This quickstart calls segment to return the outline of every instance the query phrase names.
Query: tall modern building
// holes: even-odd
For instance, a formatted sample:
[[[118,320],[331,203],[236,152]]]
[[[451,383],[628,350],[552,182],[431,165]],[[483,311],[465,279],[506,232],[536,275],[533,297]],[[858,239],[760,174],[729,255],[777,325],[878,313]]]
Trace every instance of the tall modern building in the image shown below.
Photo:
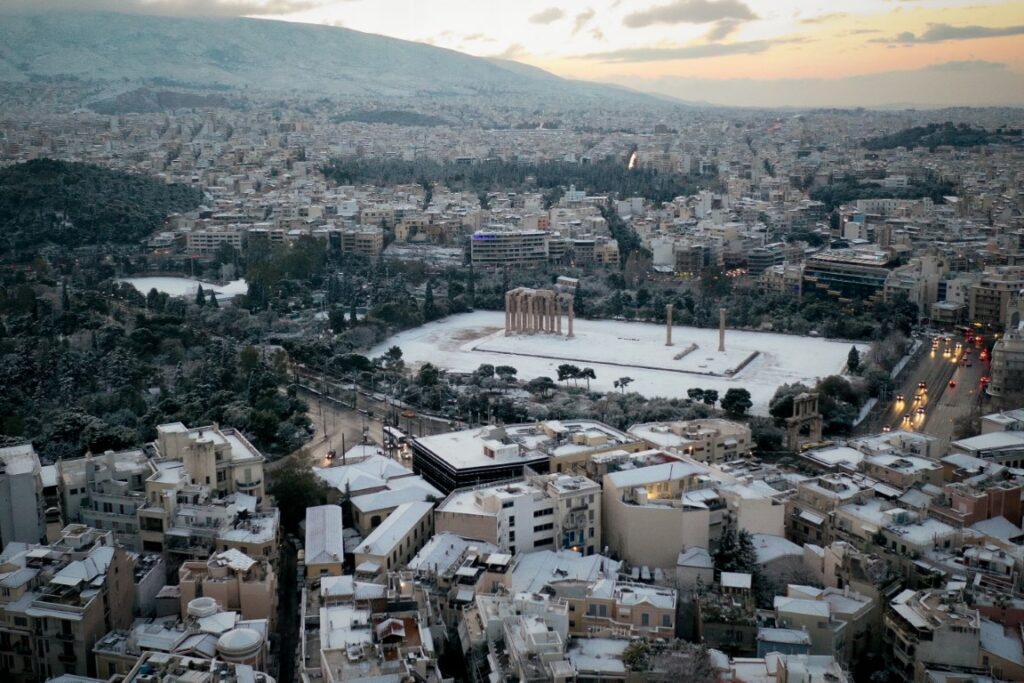
[[[43,539],[46,529],[43,490],[40,461],[31,443],[16,446],[0,448],[0,548],[12,542],[37,543]]]

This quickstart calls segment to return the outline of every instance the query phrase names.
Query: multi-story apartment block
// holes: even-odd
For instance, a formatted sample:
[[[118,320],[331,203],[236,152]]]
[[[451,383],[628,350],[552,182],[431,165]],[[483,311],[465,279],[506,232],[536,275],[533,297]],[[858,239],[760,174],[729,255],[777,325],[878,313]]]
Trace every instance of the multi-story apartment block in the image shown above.
[[[0,448],[0,546],[13,542],[38,543],[44,539],[46,532],[46,513],[40,462],[37,454],[31,444]]]
[[[354,550],[354,559],[357,575],[368,577],[376,577],[382,573],[402,568],[419,550],[433,534],[433,504],[428,502],[413,502],[400,505],[368,536]]]
[[[747,425],[718,418],[709,418],[675,422],[649,423],[634,425],[627,432],[644,440],[649,447],[687,455],[700,462],[713,463],[723,462],[750,455],[752,447],[751,431]]]
[[[221,498],[233,492],[255,497],[258,505],[263,501],[265,494],[263,471],[264,457],[237,429],[222,429],[215,425],[189,429],[179,422],[157,426],[157,440],[153,445],[157,458],[167,461],[181,461],[187,483],[197,486],[205,486]]]
[[[600,550],[601,528],[601,490],[598,484],[582,476],[551,474],[528,477],[522,480],[455,491],[439,505],[435,513],[435,524],[438,532],[449,532],[495,544],[513,554],[541,549],[572,549],[589,555]]]
[[[996,326],[1007,320],[1011,300],[1024,288],[1024,266],[1001,266],[993,268],[986,269],[980,281],[970,286],[969,291],[968,314],[970,322]]]
[[[69,522],[80,522],[95,528],[112,531],[117,542],[133,550],[142,550],[136,511],[145,501],[145,480],[156,472],[156,466],[142,450],[132,449],[118,452],[110,451],[100,456],[87,455],[82,458],[58,461],[57,466],[60,473],[63,511]]]
[[[477,267],[501,267],[505,266],[538,267],[546,265],[549,259],[548,241],[551,233],[539,230],[488,229],[477,231],[470,238],[470,254],[473,265]]]
[[[277,580],[272,563],[265,559],[251,557],[235,548],[217,553],[205,561],[185,561],[178,572],[181,614],[186,614],[189,603],[197,597],[213,598],[223,610],[238,612],[245,620],[264,619],[272,626],[276,618],[277,594]]]
[[[133,562],[127,551],[116,545],[112,534],[80,525],[69,525],[63,530],[61,538],[48,546],[8,544],[0,556],[0,616],[0,659],[6,680],[28,682],[48,679],[64,674],[90,676],[98,674],[93,668],[92,647],[108,630],[127,627],[131,623],[133,604]]]
[[[241,253],[243,249],[248,232],[249,226],[237,224],[213,225],[194,228],[185,234],[186,242],[186,251],[190,254],[198,256],[211,256],[216,254],[222,245],[226,245]]]

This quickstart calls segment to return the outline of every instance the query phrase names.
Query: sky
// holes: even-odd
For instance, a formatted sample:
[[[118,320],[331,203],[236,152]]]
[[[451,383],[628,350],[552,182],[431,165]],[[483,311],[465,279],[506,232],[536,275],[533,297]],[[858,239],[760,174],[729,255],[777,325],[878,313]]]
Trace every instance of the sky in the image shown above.
[[[1017,0],[429,0],[74,0],[73,6],[96,5],[164,14],[248,16],[339,26],[453,49],[479,56],[507,58],[543,68],[564,77],[613,83],[688,100],[743,106],[1024,105],[1024,2]]]

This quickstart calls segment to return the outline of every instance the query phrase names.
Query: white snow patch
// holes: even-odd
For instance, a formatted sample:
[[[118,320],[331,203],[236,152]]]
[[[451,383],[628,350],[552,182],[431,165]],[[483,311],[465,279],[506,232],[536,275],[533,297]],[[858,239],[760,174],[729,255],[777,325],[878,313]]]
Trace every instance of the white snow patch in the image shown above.
[[[248,290],[247,282],[243,279],[231,281],[224,285],[217,285],[192,278],[168,276],[148,276],[144,277],[123,278],[118,281],[131,285],[144,295],[154,288],[159,292],[164,293],[172,297],[194,297],[200,283],[207,294],[211,290],[215,291],[218,300],[228,300],[237,296],[246,294]]]
[[[545,334],[505,336],[503,312],[479,311],[449,317],[395,335],[369,351],[369,357],[382,355],[391,345],[401,347],[405,361],[412,364],[428,362],[453,372],[471,372],[484,363],[517,367],[519,379],[528,380],[541,375],[557,379],[557,367],[564,363],[593,368],[597,377],[590,386],[597,391],[614,391],[613,381],[625,375],[634,379],[627,389],[648,396],[685,398],[688,388],[716,389],[722,397],[729,388],[746,388],[751,392],[755,414],[766,414],[769,401],[780,384],[798,382],[813,385],[818,378],[844,371],[851,343],[817,338],[734,330],[726,330],[725,352],[718,352],[718,330],[677,326],[673,327],[673,346],[665,346],[665,327],[660,325],[638,322],[575,320],[575,338]],[[676,359],[692,343],[698,348]],[[857,345],[862,353],[868,347]],[[568,327],[563,318],[563,333]]]

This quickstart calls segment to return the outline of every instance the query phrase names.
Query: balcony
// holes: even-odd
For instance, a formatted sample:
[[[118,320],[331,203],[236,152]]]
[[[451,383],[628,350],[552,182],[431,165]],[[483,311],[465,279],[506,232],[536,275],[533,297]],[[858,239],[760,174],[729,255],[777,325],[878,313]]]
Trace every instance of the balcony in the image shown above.
[[[238,489],[247,490],[252,490],[257,488],[262,485],[262,479],[257,479],[257,480],[249,482],[236,481],[235,484]]]

